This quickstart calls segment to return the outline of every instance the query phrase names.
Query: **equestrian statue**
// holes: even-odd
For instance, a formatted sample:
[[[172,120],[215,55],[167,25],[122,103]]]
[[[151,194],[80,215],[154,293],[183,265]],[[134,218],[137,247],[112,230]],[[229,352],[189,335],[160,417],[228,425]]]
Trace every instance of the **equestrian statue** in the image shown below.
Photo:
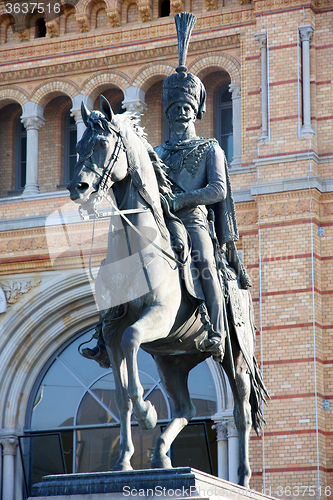
[[[79,211],[97,215],[96,204],[103,199],[110,203],[112,214],[108,239],[107,253],[96,277],[95,292],[101,320],[96,330],[97,344],[93,349],[85,348],[81,354],[108,368],[111,364],[116,386],[116,401],[120,417],[120,456],[113,470],[132,470],[130,461],[134,451],[131,435],[131,412],[143,429],[152,430],[158,419],[154,406],[143,398],[143,388],[140,382],[136,355],[140,347],[153,356],[172,407],[172,419],[157,440],[151,464],[152,468],[172,468],[168,452],[175,438],[195,414],[187,384],[189,371],[210,356],[223,367],[228,377],[234,398],[234,417],[239,436],[239,484],[248,487],[251,475],[249,460],[249,439],[251,426],[259,433],[263,420],[261,405],[268,395],[254,356],[255,330],[252,301],[250,292],[251,280],[238,256],[235,242],[239,237],[227,165],[224,153],[216,140],[196,137],[195,120],[200,119],[205,111],[206,92],[200,79],[188,71],[185,65],[190,35],[196,19],[192,14],[183,13],[175,17],[178,39],[179,65],[174,73],[163,81],[163,107],[170,126],[170,139],[154,149],[150,146],[135,114],[114,115],[108,101],[101,95],[101,111],[89,111],[82,102],[81,110],[86,129],[77,146],[79,157],[73,178],[67,187],[72,200],[81,205]]]

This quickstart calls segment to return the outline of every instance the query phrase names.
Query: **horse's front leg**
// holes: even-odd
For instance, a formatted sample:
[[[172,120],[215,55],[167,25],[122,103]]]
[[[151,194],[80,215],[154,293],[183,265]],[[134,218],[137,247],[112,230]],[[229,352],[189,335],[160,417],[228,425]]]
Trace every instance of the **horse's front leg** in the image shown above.
[[[130,461],[134,452],[134,448],[131,435],[131,421],[132,403],[128,395],[127,388],[127,372],[126,361],[122,352],[119,344],[115,345],[113,342],[111,347],[107,346],[107,348],[110,359],[114,377],[116,390],[115,395],[116,403],[120,418],[120,451],[119,458],[112,470],[118,471],[133,470]]]
[[[133,410],[137,421],[142,429],[148,430],[152,429],[156,426],[157,416],[154,406],[147,400],[143,399],[144,391],[139,378],[137,359],[138,349],[142,343],[150,342],[160,338],[166,337],[170,329],[169,320],[169,309],[163,306],[152,306],[146,309],[139,320],[125,330],[122,337],[121,346],[126,359],[128,374],[128,394],[133,404]]]

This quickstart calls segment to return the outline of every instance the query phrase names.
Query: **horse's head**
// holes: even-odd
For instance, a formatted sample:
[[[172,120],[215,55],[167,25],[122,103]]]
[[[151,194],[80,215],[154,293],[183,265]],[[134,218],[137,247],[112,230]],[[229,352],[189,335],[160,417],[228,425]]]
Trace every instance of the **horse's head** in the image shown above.
[[[72,200],[84,206],[94,205],[100,198],[101,189],[107,190],[116,182],[120,181],[126,177],[127,173],[127,160],[119,132],[119,128],[109,102],[101,95],[100,100],[102,112],[98,111],[89,112],[83,102],[81,106],[81,112],[83,120],[87,128],[77,146],[77,150],[79,156],[73,178],[67,186]]]

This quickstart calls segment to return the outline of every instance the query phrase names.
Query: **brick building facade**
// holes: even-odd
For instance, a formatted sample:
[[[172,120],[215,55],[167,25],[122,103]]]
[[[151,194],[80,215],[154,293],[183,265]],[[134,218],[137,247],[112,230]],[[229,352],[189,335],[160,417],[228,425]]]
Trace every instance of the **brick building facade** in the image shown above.
[[[216,136],[230,146],[229,163],[240,235],[237,246],[252,277],[257,333],[257,357],[272,399],[264,410],[267,424],[261,437],[251,437],[252,488],[283,498],[290,496],[328,496],[333,485],[332,418],[333,310],[332,231],[333,197],[332,100],[333,0],[201,0],[141,1],[59,1],[60,14],[54,17],[45,12],[23,15],[21,3],[16,14],[13,4],[0,4],[0,184],[0,284],[2,288],[0,352],[0,442],[2,446],[2,500],[21,500],[23,475],[16,439],[25,433],[34,403],[30,401],[43,374],[60,347],[95,325],[99,318],[87,273],[92,227],[90,223],[81,224],[65,188],[70,172],[70,130],[79,138],[84,129],[79,109],[82,99],[90,109],[98,107],[100,93],[107,97],[113,107],[143,112],[142,123],[153,147],[163,142],[166,133],[161,98],[162,82],[177,66],[177,40],[172,14],[186,9],[197,16],[187,59],[189,70],[201,78],[207,90],[207,113],[196,125],[197,134],[204,137]],[[217,401],[215,420],[218,443],[218,473],[232,479],[232,463],[225,467],[220,463],[225,443],[229,444],[229,460],[233,439],[230,397],[227,393],[223,404]],[[105,252],[107,223],[101,221],[95,236],[92,265],[97,266]],[[227,388],[214,366],[209,367],[217,386]],[[224,134],[225,113],[229,113],[232,130]]]

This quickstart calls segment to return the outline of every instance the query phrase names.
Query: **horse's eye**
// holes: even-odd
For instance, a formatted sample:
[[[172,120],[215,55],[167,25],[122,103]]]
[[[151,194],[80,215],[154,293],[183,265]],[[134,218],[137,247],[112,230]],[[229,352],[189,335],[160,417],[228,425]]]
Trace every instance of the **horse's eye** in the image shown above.
[[[101,148],[106,149],[108,145],[108,141],[106,139],[102,138],[103,139],[100,139],[99,143],[100,141],[100,144]]]

